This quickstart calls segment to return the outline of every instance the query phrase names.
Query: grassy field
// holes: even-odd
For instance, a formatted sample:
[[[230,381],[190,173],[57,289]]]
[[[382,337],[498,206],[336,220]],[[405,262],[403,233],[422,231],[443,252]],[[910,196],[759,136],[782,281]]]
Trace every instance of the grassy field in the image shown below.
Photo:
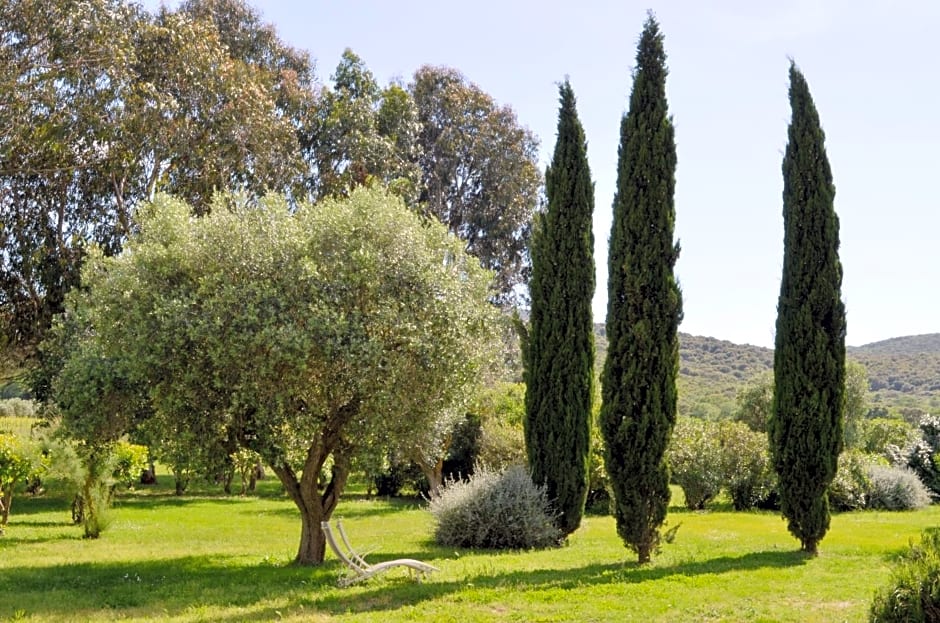
[[[924,527],[940,524],[940,506],[912,513],[854,513],[835,516],[818,558],[804,559],[779,516],[771,513],[732,513],[722,508],[694,513],[672,508],[670,524],[681,523],[676,539],[647,567],[637,567],[633,554],[622,546],[610,517],[589,516],[565,548],[543,551],[498,553],[439,548],[431,542],[431,516],[414,500],[369,500],[350,494],[338,509],[353,543],[373,561],[402,557],[423,559],[442,569],[424,584],[413,583],[403,569],[395,569],[381,578],[343,590],[335,585],[342,568],[332,557],[320,568],[298,568],[289,564],[299,540],[299,519],[292,503],[281,496],[276,483],[266,481],[258,497],[223,496],[207,491],[178,499],[167,490],[171,478],[163,476],[160,487],[122,495],[111,515],[112,523],[100,540],[82,540],[80,529],[72,524],[64,498],[17,498],[6,536],[0,538],[0,621],[271,621],[612,621],[864,621],[874,590],[888,580],[892,561]]]

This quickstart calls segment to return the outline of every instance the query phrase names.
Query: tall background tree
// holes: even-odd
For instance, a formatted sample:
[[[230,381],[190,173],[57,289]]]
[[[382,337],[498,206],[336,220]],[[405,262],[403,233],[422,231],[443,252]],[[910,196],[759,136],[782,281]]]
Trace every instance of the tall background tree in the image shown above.
[[[463,239],[483,264],[500,274],[499,300],[511,300],[526,277],[528,231],[540,188],[535,139],[508,107],[500,106],[453,69],[420,69],[413,85],[379,86],[361,59],[348,50],[340,60],[330,87],[317,82],[309,55],[286,44],[245,0],[184,0],[176,10],[162,8],[151,14],[124,0],[4,0],[0,6],[0,272],[0,374],[9,378],[35,363],[36,348],[69,290],[79,283],[80,270],[88,245],[95,244],[111,255],[119,252],[129,232],[136,204],[164,191],[185,199],[199,215],[206,211],[216,190],[238,189],[256,197],[270,190],[285,194],[291,202],[344,195],[366,181],[386,186],[417,210],[421,205]],[[41,398],[48,388],[48,375],[39,374],[32,383]]]
[[[629,109],[622,120],[617,183],[609,248],[608,306],[606,324],[608,350],[602,378],[603,403],[599,420],[606,446],[605,460],[614,496],[614,512],[619,535],[642,563],[648,562],[659,544],[670,497],[668,468],[664,456],[676,419],[678,361],[678,328],[682,315],[681,294],[673,271],[680,247],[673,241],[676,155],[673,124],[668,112],[665,88],[667,72],[663,38],[653,14],[648,15],[638,46]]]
[[[421,175],[418,165],[418,114],[413,99],[401,86],[393,84],[383,89],[360,57],[346,48],[332,77],[333,87],[321,87],[303,132],[303,147],[310,164],[308,187],[315,198],[344,196],[357,186],[372,182],[383,184],[400,196],[414,209],[417,205]]]
[[[568,80],[560,86],[560,105],[557,138],[552,162],[546,173],[547,211],[538,215],[531,246],[532,265],[530,326],[525,343],[526,416],[525,437],[529,464],[534,482],[546,485],[549,499],[559,514],[556,522],[565,535],[574,532],[580,524],[587,495],[593,389],[593,367],[594,353],[592,303],[595,281],[594,272],[592,220],[594,207],[594,190],[587,159],[587,149],[583,129],[577,115],[575,96]]]
[[[802,551],[814,555],[831,522],[826,490],[837,472],[838,457],[843,446],[843,412],[845,405],[845,310],[841,298],[842,268],[839,258],[839,221],[834,209],[835,190],[818,114],[805,78],[791,61],[789,96],[792,113],[783,165],[784,260],[777,315],[774,362],[775,391],[772,415],[768,427],[772,458],[778,477],[781,507],[791,533],[800,540]]]
[[[538,141],[531,132],[519,124],[511,107],[497,105],[492,98],[454,69],[426,66],[416,72],[409,89],[418,110],[420,125],[419,143],[422,177],[421,200],[423,209],[445,224],[454,233],[467,242],[469,252],[478,257],[485,267],[495,272],[498,300],[511,303],[519,294],[517,287],[527,282],[529,269],[528,249],[532,218],[538,203],[541,178],[537,163]]]
[[[260,52],[237,59],[223,39],[213,20],[220,16],[162,9],[154,16],[120,0],[54,1],[11,0],[0,4],[0,56],[0,205],[0,305],[7,352],[28,361],[68,291],[77,284],[85,251],[92,242],[110,254],[117,253],[130,231],[134,206],[160,189],[184,198],[201,214],[216,190],[234,187],[256,195],[269,190],[292,191],[302,180],[303,165],[296,136],[299,120],[285,113],[288,85],[304,82],[287,80],[288,70],[275,72],[270,63],[254,63]],[[303,67],[307,56],[296,52],[291,58],[292,67]],[[223,4],[250,12],[244,4],[231,0]],[[187,9],[204,4],[193,0]]]

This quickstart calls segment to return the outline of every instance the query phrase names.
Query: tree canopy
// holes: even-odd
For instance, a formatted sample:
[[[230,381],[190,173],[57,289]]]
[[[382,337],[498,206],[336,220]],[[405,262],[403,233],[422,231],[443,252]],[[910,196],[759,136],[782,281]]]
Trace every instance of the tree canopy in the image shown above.
[[[540,187],[535,140],[509,107],[501,106],[453,69],[420,69],[413,85],[380,85],[361,59],[349,50],[343,53],[329,86],[317,82],[309,55],[286,44],[245,0],[185,0],[175,9],[162,7],[152,14],[125,0],[7,0],[0,3],[0,287],[0,344],[9,369],[35,364],[35,348],[62,307],[65,294],[79,283],[81,265],[90,244],[109,254],[118,253],[131,230],[136,205],[163,191],[186,200],[199,215],[209,209],[215,191],[236,190],[258,197],[269,191],[283,193],[292,204],[308,199],[345,196],[357,185],[374,182],[387,186],[414,209],[441,219],[498,278],[494,299],[512,301],[528,275],[527,238]],[[46,397],[47,380],[40,374],[33,382],[37,397]]]
[[[217,197],[208,216],[192,219],[192,205],[161,195],[138,211],[137,228],[120,255],[109,258],[95,252],[83,273],[85,287],[73,293],[67,318],[73,321],[73,343],[55,387],[66,427],[80,434],[123,431],[134,420],[127,417],[142,387],[154,413],[151,418],[166,435],[182,434],[199,445],[220,437],[234,438],[240,447],[257,452],[273,469],[300,510],[303,527],[297,562],[320,563],[325,546],[319,522],[329,518],[343,490],[353,456],[367,447],[420,436],[444,412],[460,408],[494,349],[492,335],[497,313],[489,302],[491,277],[441,225],[427,223],[383,191],[362,188],[347,198],[289,208],[285,199],[271,195],[254,205],[237,196]],[[330,471],[326,488],[318,492],[321,469]],[[104,400],[103,392],[114,392],[122,399]],[[91,402],[101,406],[90,412],[84,408]]]
[[[520,126],[511,107],[497,105],[492,98],[456,70],[443,67],[424,66],[417,71],[409,88],[418,110],[420,124],[419,145],[422,176],[421,201],[424,209],[445,224],[454,233],[466,241],[469,252],[479,258],[485,267],[496,273],[498,295],[502,301],[512,301],[517,294],[515,288],[528,280],[529,262],[527,252],[532,216],[537,206],[541,180],[537,164],[537,139],[528,129]]]
[[[3,39],[0,79],[0,201],[0,276],[0,306],[4,311],[2,329],[9,344],[29,356],[63,302],[65,293],[78,283],[82,259],[89,244],[96,244],[107,254],[117,253],[130,231],[134,206],[158,191],[172,192],[190,202],[196,212],[205,212],[214,191],[235,188],[258,194],[271,190],[291,190],[301,182],[302,165],[293,120],[283,113],[283,72],[275,75],[268,66],[233,57],[211,18],[162,8],[155,16],[120,0],[92,0],[88,2],[11,0],[0,5],[0,32]]]

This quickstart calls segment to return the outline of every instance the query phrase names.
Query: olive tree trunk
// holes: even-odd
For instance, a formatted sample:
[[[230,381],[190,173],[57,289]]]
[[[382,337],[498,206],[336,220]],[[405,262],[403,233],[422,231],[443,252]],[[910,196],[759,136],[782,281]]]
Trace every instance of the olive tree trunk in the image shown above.
[[[325,425],[322,433],[308,449],[300,477],[286,461],[272,462],[272,469],[278,477],[300,512],[302,525],[300,544],[294,563],[298,565],[320,565],[324,561],[326,546],[325,536],[321,528],[321,522],[330,520],[346,484],[350,469],[351,459],[350,449],[341,443],[340,432],[345,424],[359,412],[359,401],[354,399],[333,413]],[[330,479],[321,495],[318,488],[319,475],[326,461],[332,454],[333,463]]]

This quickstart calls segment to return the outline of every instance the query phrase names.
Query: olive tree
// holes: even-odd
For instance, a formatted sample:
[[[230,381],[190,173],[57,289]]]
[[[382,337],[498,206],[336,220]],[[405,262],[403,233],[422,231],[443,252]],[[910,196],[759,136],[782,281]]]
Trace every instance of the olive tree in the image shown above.
[[[207,439],[226,437],[259,454],[269,464],[300,511],[302,530],[296,563],[319,564],[326,550],[320,522],[329,519],[339,500],[356,454],[386,443],[421,436],[441,413],[450,412],[468,397],[489,352],[496,310],[489,302],[491,276],[442,225],[428,223],[406,208],[401,200],[374,189],[359,188],[346,199],[289,207],[285,199],[271,196],[254,203],[233,196],[219,197],[207,216],[193,219],[191,206],[161,195],[138,211],[138,230],[118,257],[93,256],[82,276],[87,287],[74,293],[70,307],[85,318],[77,352],[92,352],[128,371],[128,389],[145,385],[157,428],[176,431],[205,445]],[[331,465],[325,489],[317,488],[322,468]]]

